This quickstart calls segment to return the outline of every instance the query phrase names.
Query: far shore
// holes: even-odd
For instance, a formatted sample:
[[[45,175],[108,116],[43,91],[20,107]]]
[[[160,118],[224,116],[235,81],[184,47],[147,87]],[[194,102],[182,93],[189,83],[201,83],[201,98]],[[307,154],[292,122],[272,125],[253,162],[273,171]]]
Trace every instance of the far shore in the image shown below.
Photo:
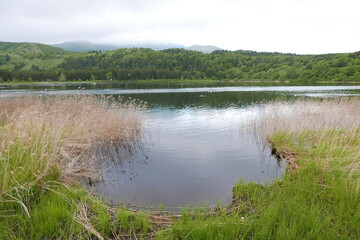
[[[105,84],[112,83],[135,84],[189,84],[224,83],[244,83],[275,84],[290,84],[299,85],[303,84],[305,85],[309,85],[316,84],[314,85],[323,84],[356,84],[356,85],[360,84],[360,80],[358,81],[316,81],[312,82],[296,81],[282,81],[276,80],[272,81],[254,80],[240,80],[232,79],[234,80],[225,79],[227,80],[209,79],[199,79],[195,80],[191,79],[158,79],[154,80],[148,79],[144,79],[142,80],[102,80],[66,81],[12,81],[8,82],[0,81],[0,86],[7,85],[57,85],[80,84],[95,84],[100,83]]]

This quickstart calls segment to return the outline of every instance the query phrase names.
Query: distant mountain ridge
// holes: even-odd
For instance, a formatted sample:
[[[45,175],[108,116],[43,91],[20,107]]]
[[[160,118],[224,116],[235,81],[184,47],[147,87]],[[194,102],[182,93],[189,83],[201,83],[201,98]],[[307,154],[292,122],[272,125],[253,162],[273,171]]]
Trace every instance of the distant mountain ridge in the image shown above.
[[[184,48],[187,50],[198,51],[204,53],[212,53],[213,51],[220,50],[224,50],[220,48],[215,46],[209,45],[204,45],[206,46],[200,45],[193,45],[189,47]]]
[[[134,48],[149,48],[156,51],[161,50],[173,48],[183,49],[191,51],[196,51],[204,53],[211,53],[216,50],[223,50],[220,48],[215,46],[207,45],[206,46],[200,45],[193,45],[189,47],[186,47],[182,45],[169,43],[165,44],[161,43],[149,43],[121,45],[105,44],[99,44],[86,41],[65,42],[57,44],[49,45],[39,43],[23,42],[0,42],[0,51],[11,53],[31,53],[54,54],[64,54],[68,52],[80,52],[101,51],[103,52],[117,50],[117,49]]]
[[[68,51],[77,52],[101,51],[111,51],[124,48],[149,48],[155,50],[162,50],[172,48],[180,48],[188,50],[197,51],[205,53],[210,53],[216,50],[223,50],[220,48],[215,46],[211,46],[193,45],[189,47],[185,47],[185,46],[180,44],[166,43],[143,43],[125,44],[121,45],[109,44],[105,44],[93,43],[89,41],[74,41],[72,42],[65,42],[57,44],[53,44],[52,46]]]
[[[118,47],[114,45],[106,44],[96,44],[86,41],[76,41],[72,42],[65,42],[57,44],[53,44],[52,46],[60,48],[67,51],[76,52],[98,51],[110,51],[118,49]]]
[[[185,48],[185,46],[179,44],[165,43],[144,43],[124,44],[120,45],[110,44],[102,44],[94,43],[87,41],[75,41],[73,42],[65,42],[57,44],[53,44],[52,46],[56,47],[61,48],[67,51],[77,52],[100,51],[110,51],[125,48],[149,48],[155,50],[161,50],[171,48]]]

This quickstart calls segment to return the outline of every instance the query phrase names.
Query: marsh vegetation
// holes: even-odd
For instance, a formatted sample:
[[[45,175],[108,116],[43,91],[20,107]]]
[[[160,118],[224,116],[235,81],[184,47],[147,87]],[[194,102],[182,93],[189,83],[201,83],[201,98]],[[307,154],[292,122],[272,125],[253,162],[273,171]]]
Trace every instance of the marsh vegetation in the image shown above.
[[[264,185],[252,183],[239,182],[233,189],[234,199],[232,206],[223,208],[219,207],[217,211],[201,213],[185,212],[181,218],[170,228],[160,232],[160,236],[169,239],[209,239],[213,238],[226,239],[358,239],[360,235],[359,229],[360,211],[359,207],[360,191],[360,169],[359,165],[360,157],[360,120],[359,115],[360,99],[308,100],[301,100],[290,103],[282,102],[274,102],[264,106],[255,122],[250,123],[255,133],[266,139],[277,153],[289,165],[283,178],[271,184]]]
[[[127,239],[275,239],[358,239],[360,235],[359,228],[360,170],[359,166],[360,152],[360,137],[359,98],[308,100],[275,101],[261,104],[256,115],[248,125],[263,143],[269,143],[274,150],[288,165],[284,176],[271,183],[260,184],[241,181],[234,185],[232,204],[207,208],[183,209],[182,214],[158,211],[154,212],[132,210],[108,204],[90,194],[83,186],[81,182],[97,181],[102,177],[98,167],[103,160],[93,151],[104,145],[122,145],[125,152],[140,142],[143,135],[142,106],[132,102],[122,104],[109,98],[86,96],[41,97],[0,97],[0,239],[40,239],[49,238],[77,239],[81,238],[98,239],[118,238]]]
[[[75,187],[80,181],[93,182],[101,179],[101,173],[98,167],[101,163],[95,152],[104,145],[122,146],[130,148],[139,140],[141,133],[141,116],[138,110],[142,107],[131,102],[120,104],[104,97],[79,96],[69,97],[59,97],[50,98],[36,97],[0,98],[0,120],[1,124],[0,145],[0,198],[1,230],[2,238],[54,238],[75,236],[83,231],[79,226],[93,232],[91,229],[87,229],[86,201],[96,203],[85,190],[80,187]]]

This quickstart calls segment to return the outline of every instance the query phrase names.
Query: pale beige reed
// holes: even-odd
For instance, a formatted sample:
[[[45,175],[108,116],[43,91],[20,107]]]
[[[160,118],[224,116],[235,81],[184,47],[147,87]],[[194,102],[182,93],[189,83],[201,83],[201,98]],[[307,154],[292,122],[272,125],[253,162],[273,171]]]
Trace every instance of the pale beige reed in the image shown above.
[[[62,176],[64,180],[68,181],[83,177],[88,177],[94,180],[98,180],[101,175],[98,170],[99,158],[94,156],[94,149],[104,144],[125,145],[135,145],[141,136],[142,127],[142,120],[140,111],[144,106],[133,101],[121,104],[117,101],[108,97],[79,96],[33,97],[10,98],[0,98],[0,152],[6,149],[9,149],[9,145],[20,139],[22,144],[32,141],[35,136],[42,138],[39,142],[43,145],[44,154],[44,158],[52,160],[48,162],[49,165],[56,164],[61,168]],[[46,144],[51,142],[51,146]],[[52,147],[50,152],[48,147]]]
[[[348,131],[353,131],[360,128],[360,98],[341,98],[337,99],[324,99],[320,100],[304,99],[291,102],[273,102],[260,107],[257,113],[255,121],[250,121],[251,129],[253,129],[261,135],[261,138],[266,139],[273,134],[280,131],[285,131],[289,133],[298,132],[304,130],[329,130],[334,128],[347,130]]]

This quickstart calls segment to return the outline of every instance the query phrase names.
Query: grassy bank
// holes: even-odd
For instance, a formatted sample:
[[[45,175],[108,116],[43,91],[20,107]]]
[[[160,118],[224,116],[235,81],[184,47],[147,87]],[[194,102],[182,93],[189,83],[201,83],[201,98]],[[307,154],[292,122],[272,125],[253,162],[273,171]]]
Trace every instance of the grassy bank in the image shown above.
[[[102,159],[98,156],[96,151],[104,145],[117,147],[122,146],[124,151],[137,144],[141,135],[141,116],[139,112],[139,106],[132,103],[120,104],[107,98],[98,98],[86,96],[72,97],[39,98],[35,97],[15,98],[0,98],[0,239],[48,239],[59,238],[68,239],[89,238],[93,236],[114,236],[136,232],[148,231],[149,224],[146,218],[141,218],[129,211],[122,209],[110,211],[109,207],[93,197],[78,183],[82,181],[96,181],[101,178],[101,174],[98,170]]]
[[[234,201],[230,206],[219,206],[213,209],[184,210],[182,214],[159,215],[152,212],[137,212],[119,207],[114,208],[91,196],[78,182],[91,180],[95,181],[102,175],[96,171],[100,163],[92,150],[103,145],[135,146],[141,137],[141,117],[135,104],[119,105],[108,99],[87,97],[67,98],[0,98],[0,239],[207,239],[360,239],[360,233],[360,164],[360,99],[331,100],[268,104],[262,108],[258,118],[251,126],[259,136],[259,140],[265,139],[289,165],[283,178],[272,184],[264,185],[240,182],[233,187]]]
[[[359,114],[360,99],[341,99],[319,101],[299,101],[291,103],[275,103],[266,105],[260,112],[258,119],[251,124],[259,136],[259,140],[269,141],[278,155],[289,164],[283,178],[272,184],[264,185],[240,182],[233,188],[234,200],[230,207],[219,208],[215,211],[203,213],[186,213],[168,229],[164,230],[159,234],[160,238],[171,239],[341,239],[360,239],[360,209],[359,205],[360,197],[360,118]]]
[[[241,182],[236,185],[233,190],[234,196],[234,202],[230,208],[219,208],[218,211],[192,214],[186,213],[169,229],[163,230],[160,234],[161,238],[170,239],[335,239],[359,239],[360,235],[359,225],[360,221],[359,158],[360,130],[350,134],[342,130],[334,130],[329,132],[321,131],[306,131],[296,134],[290,134],[283,132],[278,133],[272,136],[271,141],[274,147],[278,149],[281,155],[292,161],[296,161],[297,169],[288,170],[283,179],[271,185],[248,184]]]

